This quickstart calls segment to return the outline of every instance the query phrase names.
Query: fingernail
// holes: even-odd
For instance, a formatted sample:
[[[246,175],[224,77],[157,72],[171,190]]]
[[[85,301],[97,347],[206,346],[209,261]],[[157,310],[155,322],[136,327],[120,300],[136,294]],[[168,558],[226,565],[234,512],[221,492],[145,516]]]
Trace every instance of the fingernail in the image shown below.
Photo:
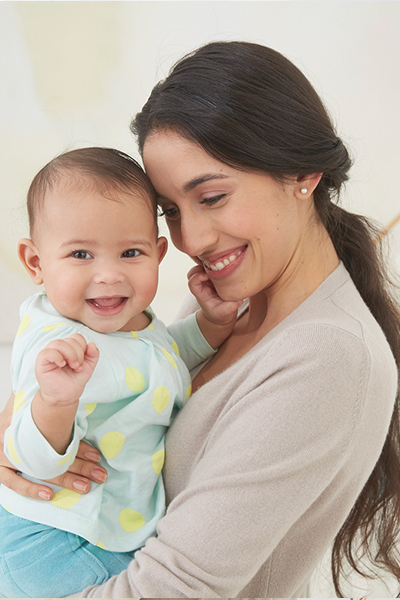
[[[40,490],[38,493],[38,497],[44,500],[50,500],[51,498],[51,493],[47,491],[43,490]]]
[[[97,453],[92,451],[87,451],[89,452],[85,453],[85,457],[89,460],[96,462],[98,462],[101,460],[101,456]]]
[[[106,481],[107,477],[107,472],[104,470],[97,468],[96,468],[92,470],[91,475],[91,476],[94,480],[102,483]]]
[[[75,480],[72,485],[73,485],[74,489],[81,492],[87,492],[90,488],[90,484],[85,481],[81,480]]]

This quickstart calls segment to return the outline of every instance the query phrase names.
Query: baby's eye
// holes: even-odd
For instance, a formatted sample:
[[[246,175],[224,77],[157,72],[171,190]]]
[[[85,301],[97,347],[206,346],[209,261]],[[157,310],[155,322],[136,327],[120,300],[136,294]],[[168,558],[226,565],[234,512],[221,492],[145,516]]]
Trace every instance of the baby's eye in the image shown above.
[[[91,254],[89,252],[81,250],[80,250],[73,252],[71,255],[72,257],[83,260],[93,258]]]
[[[138,256],[142,253],[138,250],[136,249],[129,249],[122,254],[122,257],[127,258],[133,258]]]

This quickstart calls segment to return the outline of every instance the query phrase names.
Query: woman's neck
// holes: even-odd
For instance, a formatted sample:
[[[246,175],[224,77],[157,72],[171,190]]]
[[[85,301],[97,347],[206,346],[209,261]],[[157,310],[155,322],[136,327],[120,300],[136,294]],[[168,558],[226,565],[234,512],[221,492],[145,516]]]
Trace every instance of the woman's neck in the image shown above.
[[[247,331],[257,331],[260,338],[264,336],[306,300],[339,265],[339,260],[329,235],[320,223],[316,223],[313,231],[309,231],[308,238],[305,245],[295,254],[278,280],[267,289],[249,299],[249,308],[246,327]]]

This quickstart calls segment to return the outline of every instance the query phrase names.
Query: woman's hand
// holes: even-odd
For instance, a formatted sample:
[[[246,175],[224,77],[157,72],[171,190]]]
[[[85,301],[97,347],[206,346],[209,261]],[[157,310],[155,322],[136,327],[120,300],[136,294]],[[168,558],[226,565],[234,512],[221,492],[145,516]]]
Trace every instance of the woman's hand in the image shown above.
[[[56,478],[49,480],[50,483],[84,494],[90,490],[90,481],[101,483],[107,480],[107,473],[105,469],[96,463],[100,462],[101,457],[99,451],[85,442],[81,442],[77,456],[75,460],[67,472]],[[22,495],[36,499],[49,500],[53,497],[54,493],[52,489],[43,485],[33,483],[21,477],[7,458],[4,453],[4,435],[6,430],[10,424],[13,412],[14,394],[11,394],[4,410],[0,415],[0,483]]]

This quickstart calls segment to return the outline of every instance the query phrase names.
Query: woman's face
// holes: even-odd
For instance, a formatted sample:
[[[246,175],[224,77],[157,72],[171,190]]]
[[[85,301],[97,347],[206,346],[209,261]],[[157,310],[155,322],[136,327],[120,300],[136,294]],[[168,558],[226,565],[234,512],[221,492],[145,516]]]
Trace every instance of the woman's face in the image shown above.
[[[302,186],[295,178],[287,183],[278,183],[270,175],[263,173],[250,173],[232,168],[209,155],[203,148],[170,130],[162,130],[150,134],[145,143],[143,153],[144,166],[158,194],[158,203],[165,216],[174,245],[180,250],[191,256],[196,262],[201,262],[221,298],[225,300],[239,300],[266,291],[270,293],[290,282],[302,260],[304,247],[307,243],[306,231],[314,208],[310,197],[302,197],[300,190]]]

